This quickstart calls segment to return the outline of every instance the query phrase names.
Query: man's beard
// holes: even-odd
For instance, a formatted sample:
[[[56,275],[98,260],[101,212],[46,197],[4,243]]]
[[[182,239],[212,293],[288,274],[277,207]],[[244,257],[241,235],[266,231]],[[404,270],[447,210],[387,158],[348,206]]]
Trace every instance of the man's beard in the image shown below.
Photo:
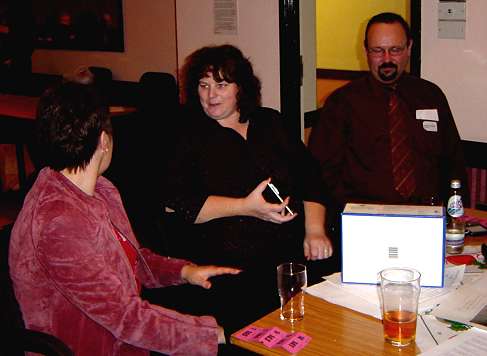
[[[378,67],[378,74],[381,80],[385,82],[390,82],[396,80],[398,76],[398,66],[395,64],[391,62],[385,62]],[[394,71],[388,72],[383,72],[383,69],[387,69],[390,68],[394,69]]]

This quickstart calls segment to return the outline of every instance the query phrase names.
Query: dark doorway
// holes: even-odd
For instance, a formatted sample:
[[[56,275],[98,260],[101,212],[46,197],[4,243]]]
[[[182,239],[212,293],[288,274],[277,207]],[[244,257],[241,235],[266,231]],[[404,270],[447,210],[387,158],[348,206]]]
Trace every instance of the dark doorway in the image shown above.
[[[301,96],[300,91],[302,76],[302,65],[300,53],[300,37],[299,14],[299,0],[279,0],[280,51],[280,86],[281,112],[286,121],[285,124],[290,134],[295,137],[301,137]]]

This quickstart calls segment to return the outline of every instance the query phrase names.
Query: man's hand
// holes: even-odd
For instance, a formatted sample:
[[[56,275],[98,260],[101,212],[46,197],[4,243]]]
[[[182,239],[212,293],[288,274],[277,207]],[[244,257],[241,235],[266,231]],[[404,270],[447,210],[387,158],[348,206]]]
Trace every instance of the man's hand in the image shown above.
[[[333,248],[331,242],[326,235],[322,234],[306,234],[303,245],[304,245],[304,254],[307,260],[319,260],[328,258],[332,256],[333,252]]]
[[[293,220],[297,216],[296,212],[292,215],[287,213],[285,208],[289,203],[289,196],[280,204],[276,204],[268,203],[264,198],[262,194],[267,187],[267,184],[271,181],[270,178],[261,182],[243,201],[243,215],[252,216],[262,220],[280,224]]]
[[[226,274],[237,274],[241,272],[241,270],[235,268],[225,267],[211,266],[213,265],[205,266],[199,266],[190,264],[184,266],[181,271],[181,277],[189,283],[194,285],[198,285],[206,289],[211,288],[211,283],[208,279],[215,276]]]

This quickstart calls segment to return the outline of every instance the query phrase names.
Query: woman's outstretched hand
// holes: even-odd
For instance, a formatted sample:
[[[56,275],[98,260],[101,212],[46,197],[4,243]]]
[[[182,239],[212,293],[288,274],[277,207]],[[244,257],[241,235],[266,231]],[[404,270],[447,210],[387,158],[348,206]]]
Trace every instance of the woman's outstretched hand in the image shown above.
[[[189,283],[191,284],[200,286],[207,289],[211,288],[211,283],[208,279],[215,276],[226,274],[237,274],[241,272],[241,270],[235,268],[227,267],[222,267],[210,265],[206,266],[200,266],[189,264],[183,267],[181,271],[181,277]]]
[[[263,197],[263,193],[271,179],[269,178],[260,183],[248,196],[244,198],[243,206],[244,211],[243,215],[252,216],[267,221],[279,224],[293,220],[297,216],[296,212],[292,215],[286,211],[286,207],[289,203],[289,197],[285,198],[283,202],[279,204],[268,203]]]

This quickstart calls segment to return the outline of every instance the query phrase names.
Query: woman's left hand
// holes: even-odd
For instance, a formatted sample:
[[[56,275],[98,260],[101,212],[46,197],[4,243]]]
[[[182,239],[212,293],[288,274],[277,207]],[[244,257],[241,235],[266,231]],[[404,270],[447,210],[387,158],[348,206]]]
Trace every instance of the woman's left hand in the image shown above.
[[[333,253],[333,249],[332,244],[328,237],[322,233],[307,233],[304,240],[304,254],[307,260],[318,260],[325,259],[331,257]]]
[[[326,210],[325,206],[319,203],[308,201],[304,201],[305,219],[305,237],[303,245],[304,247],[304,254],[307,260],[319,260],[331,257],[333,253],[333,248],[330,239],[326,236],[325,229],[326,224],[325,222]]]
[[[183,267],[181,271],[181,277],[189,283],[194,285],[198,285],[206,289],[211,288],[211,283],[208,279],[215,276],[226,274],[237,274],[241,272],[241,270],[235,268],[214,266],[212,265],[204,266],[200,266],[189,264]]]

